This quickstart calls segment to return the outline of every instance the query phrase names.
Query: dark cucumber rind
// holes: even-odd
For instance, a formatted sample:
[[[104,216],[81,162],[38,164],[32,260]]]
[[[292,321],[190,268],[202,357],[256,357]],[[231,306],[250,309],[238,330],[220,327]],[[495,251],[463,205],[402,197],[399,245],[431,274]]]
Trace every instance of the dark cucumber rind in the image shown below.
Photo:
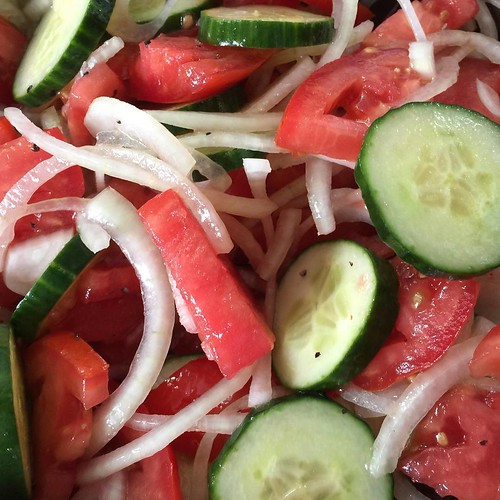
[[[13,90],[15,99],[25,105],[34,107],[42,105],[54,98],[59,91],[76,75],[82,64],[98,44],[105,32],[115,3],[115,0],[72,0],[55,2],[42,19],[30,42],[16,75]],[[82,9],[73,7],[87,3],[87,7],[78,20],[73,17]],[[66,19],[74,26],[74,31],[65,32]]]
[[[17,306],[11,318],[11,324],[15,335],[29,342],[33,341],[37,335],[41,324],[65,292],[71,286],[83,269],[87,266],[94,256],[93,252],[86,247],[79,235],[75,235],[63,248],[26,295]]]
[[[315,244],[300,254],[287,270],[278,287],[274,325],[276,340],[273,352],[273,364],[276,374],[284,386],[297,390],[321,390],[338,387],[351,380],[365,368],[386,340],[396,320],[398,312],[398,281],[396,273],[390,264],[356,242],[348,240],[336,240]]]
[[[426,103],[410,103],[390,111],[371,125],[365,138],[355,170],[355,176],[371,218],[380,237],[404,260],[410,263],[423,274],[451,278],[471,276],[486,272],[500,265],[500,126],[479,113],[461,107],[430,102]]]
[[[220,7],[206,10],[201,12],[198,36],[199,40],[216,45],[235,46],[258,48],[283,48],[324,44],[331,42],[333,35],[333,18],[301,11],[287,7],[260,5],[249,5],[240,7]]]
[[[30,497],[31,480],[30,475],[29,440],[24,391],[21,372],[14,339],[7,325],[0,323],[0,424],[1,428],[0,437],[0,498],[7,499],[24,500]]]
[[[357,499],[388,500],[393,498],[393,483],[390,474],[375,479],[366,468],[370,459],[374,436],[367,424],[336,403],[321,396],[296,395],[275,400],[251,412],[227,442],[219,455],[213,463],[209,472],[209,491],[211,500],[249,500],[275,498],[297,498],[349,500]]]

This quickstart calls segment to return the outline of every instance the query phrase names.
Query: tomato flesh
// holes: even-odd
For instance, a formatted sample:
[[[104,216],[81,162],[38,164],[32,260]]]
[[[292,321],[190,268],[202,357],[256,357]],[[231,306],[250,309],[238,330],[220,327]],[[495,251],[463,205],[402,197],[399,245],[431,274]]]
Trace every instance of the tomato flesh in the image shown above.
[[[500,326],[492,328],[477,347],[469,364],[469,370],[472,376],[477,377],[496,377],[500,376]]]
[[[444,395],[417,426],[397,466],[414,481],[426,484],[434,488],[441,496],[452,495],[464,500],[488,500],[497,499],[500,488],[500,476],[497,472],[500,459],[500,393],[484,391],[465,384],[456,387]]]
[[[453,343],[463,327],[472,315],[479,291],[479,284],[474,280],[451,280],[423,277],[411,266],[396,258],[395,265],[399,280],[399,301],[400,309],[396,323],[387,341],[364,370],[355,378],[355,383],[367,390],[381,390],[402,379],[429,367],[437,361]]]
[[[249,366],[272,349],[274,336],[253,303],[249,295],[242,287],[223,257],[217,255],[202,228],[177,194],[170,189],[158,195],[143,206],[139,211],[140,216],[154,239],[195,322],[203,347],[209,358],[214,359],[225,376],[231,377],[244,367]]]

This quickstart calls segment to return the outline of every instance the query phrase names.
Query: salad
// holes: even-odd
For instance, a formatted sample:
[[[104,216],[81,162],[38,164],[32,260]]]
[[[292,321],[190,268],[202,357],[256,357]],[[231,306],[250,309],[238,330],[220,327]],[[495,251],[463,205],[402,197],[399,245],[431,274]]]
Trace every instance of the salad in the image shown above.
[[[500,500],[500,248],[500,56],[498,0],[333,1],[319,0],[3,0],[0,11],[0,414],[0,498],[71,499],[431,499],[440,497],[476,500]]]

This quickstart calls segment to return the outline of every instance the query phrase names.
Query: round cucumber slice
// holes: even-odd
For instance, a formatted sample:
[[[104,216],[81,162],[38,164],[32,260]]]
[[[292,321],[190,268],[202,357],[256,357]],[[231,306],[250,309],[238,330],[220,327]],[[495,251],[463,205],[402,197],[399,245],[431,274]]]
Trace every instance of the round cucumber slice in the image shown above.
[[[214,500],[261,500],[291,498],[317,500],[351,500],[355,499],[392,500],[393,496],[392,478],[389,474],[376,479],[367,471],[374,439],[371,429],[365,423],[336,403],[322,397],[301,395],[276,400],[250,413],[231,437],[211,467],[209,475],[210,498]]]
[[[346,239],[316,244],[303,252],[292,264],[280,282],[277,294],[274,327],[276,338],[273,354],[273,366],[280,381],[289,388],[300,390],[324,389],[339,386],[354,378],[370,361],[385,341],[396,320],[398,308],[398,282],[396,274],[391,265],[357,243]]]
[[[21,500],[30,498],[31,484],[28,420],[21,371],[14,338],[8,326],[0,323],[0,421],[1,425],[0,440],[0,498]]]
[[[99,42],[104,34],[114,5],[114,0],[54,0],[52,6],[43,17],[36,30],[29,44],[16,75],[13,88],[14,98],[23,104],[34,107],[39,106],[49,101],[75,76],[82,64]]]
[[[390,111],[372,124],[365,138],[355,170],[355,176],[372,220],[381,238],[404,260],[412,264],[422,273],[433,276],[458,277],[482,273],[500,266],[500,126],[479,113],[460,107],[430,102],[426,103],[411,103]]]
[[[44,320],[58,301],[75,280],[80,273],[94,257],[94,253],[88,249],[81,239],[79,235],[75,235],[62,249],[26,295],[20,302],[14,311],[11,318],[11,324],[15,335],[30,342],[35,339]]]
[[[260,5],[250,5],[238,7],[219,7],[202,11],[199,23],[198,37],[201,41],[217,45],[228,45],[258,48],[282,48],[323,44],[330,42],[333,36],[333,21],[331,17],[314,14],[287,7]]]

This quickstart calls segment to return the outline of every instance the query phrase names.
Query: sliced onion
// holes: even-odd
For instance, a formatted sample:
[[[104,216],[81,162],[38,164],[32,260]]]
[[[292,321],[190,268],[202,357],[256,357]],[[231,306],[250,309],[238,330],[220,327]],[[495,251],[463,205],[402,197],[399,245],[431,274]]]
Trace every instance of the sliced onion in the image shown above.
[[[197,162],[190,153],[170,131],[148,113],[126,102],[110,97],[98,97],[90,105],[83,123],[94,137],[100,132],[119,132],[143,144],[152,151],[162,160],[183,174],[187,176]]]
[[[418,73],[424,78],[431,79],[435,76],[436,72],[433,43],[426,40],[421,41],[411,42],[409,45],[409,56],[411,68]]]
[[[427,38],[424,30],[421,24],[417,14],[411,1],[409,0],[398,0],[404,14],[413,32],[416,41],[418,42],[425,41]]]
[[[268,324],[272,325],[274,320],[275,314],[276,303],[277,285],[277,281],[276,276],[266,281],[265,293],[264,306],[264,315]],[[291,250],[293,247],[293,243],[295,243],[295,239],[290,248]]]
[[[130,0],[117,0],[107,27],[108,33],[121,37],[126,42],[135,43],[150,39],[157,33],[164,24],[178,0],[167,0],[163,8],[156,18],[146,23],[139,24],[130,16],[129,7]]]
[[[335,219],[339,222],[364,222],[373,225],[370,216],[363,199],[361,191],[359,188],[336,188],[331,191],[332,204],[333,206]]]
[[[134,268],[139,279],[144,306],[144,334],[127,376],[121,384],[97,409],[94,414],[92,435],[87,452],[88,456],[93,455],[115,436],[144,400],[154,384],[160,372],[169,349],[175,317],[172,294],[165,265],[160,253],[140,219],[134,206],[110,187],[95,196],[87,206],[82,215],[90,221],[101,225],[118,245]]]
[[[159,426],[131,442],[109,453],[95,457],[81,466],[77,476],[77,482],[83,485],[106,477],[160,451],[176,438],[189,429],[193,424],[244,386],[250,378],[252,371],[252,366],[242,370],[231,379],[223,379],[193,402],[182,409],[166,423]]]
[[[225,191],[232,185],[232,179],[225,169],[220,165],[204,154],[196,150],[190,151],[196,162],[196,168],[207,180],[202,183],[203,186],[206,186],[219,191]]]
[[[335,221],[331,193],[332,167],[331,163],[319,158],[311,157],[306,161],[306,171],[305,176],[308,200],[309,206],[319,235],[324,235],[332,233],[335,229]]]
[[[38,23],[44,15],[51,7],[53,0],[30,0],[26,2],[23,8],[23,11],[31,22]]]
[[[494,115],[500,117],[500,96],[492,87],[478,79],[477,78],[476,83],[477,91],[480,99],[484,106]]]
[[[271,354],[268,353],[256,362],[252,376],[248,399],[248,405],[251,407],[255,407],[269,402],[272,398],[272,369]]]
[[[348,45],[353,33],[358,4],[358,0],[334,0],[334,11],[332,14],[334,18],[335,35],[333,40],[319,61],[318,68],[341,57]]]
[[[67,228],[48,234],[34,237],[11,246],[7,252],[3,274],[5,285],[11,290],[18,294],[25,295],[32,287],[66,243],[70,240],[74,233],[73,228]]]
[[[356,163],[356,162],[346,160],[342,159],[334,158],[322,155],[312,155],[314,156],[323,159],[332,163],[338,165],[350,168],[350,169],[354,170]]]
[[[283,114],[278,112],[269,113],[263,112],[268,110],[259,110],[257,109],[250,113],[237,112],[233,113],[215,113],[196,111],[168,110],[149,110],[145,111],[154,118],[162,123],[193,130],[202,131],[226,131],[230,130],[234,132],[264,132],[272,130],[276,130],[280,123]]]
[[[468,375],[468,364],[475,349],[482,339],[482,336],[475,336],[459,344],[452,346],[442,358],[428,369],[416,376],[412,382],[399,398],[397,404],[391,408],[381,427],[380,431],[374,443],[371,461],[369,465],[370,471],[376,478],[395,470],[399,458],[411,433],[418,423],[428,412],[442,395]]]
[[[478,25],[480,32],[484,35],[494,39],[498,39],[498,31],[495,20],[493,17],[491,12],[488,8],[484,0],[477,0],[479,8],[478,14],[476,15],[475,19]]]
[[[314,72],[316,66],[312,59],[308,56],[304,56],[298,60],[296,64],[287,71],[281,75],[269,85],[264,93],[244,107],[243,111],[248,114],[257,112],[264,113],[270,110],[280,103],[282,100],[292,92]]]
[[[488,3],[494,6],[498,9],[500,9],[500,0],[486,0],[486,3]]]
[[[79,79],[98,64],[102,64],[107,62],[119,52],[124,47],[124,43],[122,39],[116,36],[113,36],[100,45],[97,49],[94,50],[82,65],[76,78]]]

